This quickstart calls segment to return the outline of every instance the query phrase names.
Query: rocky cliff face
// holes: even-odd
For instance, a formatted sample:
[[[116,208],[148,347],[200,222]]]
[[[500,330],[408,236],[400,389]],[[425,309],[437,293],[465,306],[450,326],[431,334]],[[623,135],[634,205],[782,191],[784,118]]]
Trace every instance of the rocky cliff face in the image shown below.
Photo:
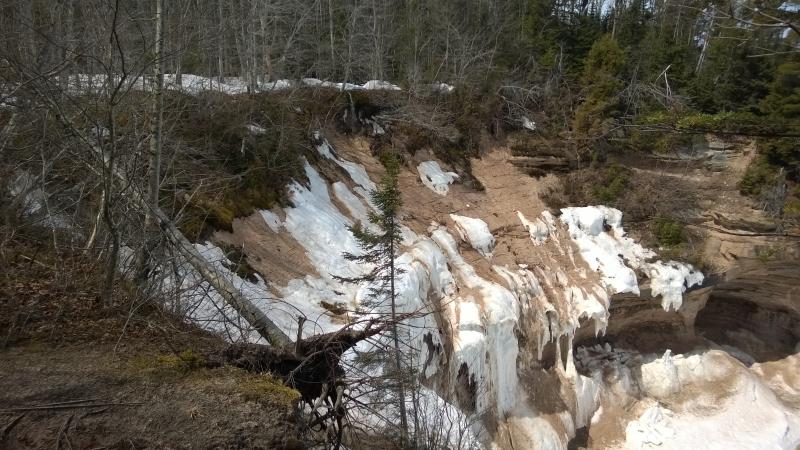
[[[735,211],[744,202],[728,184],[740,166],[732,163],[707,171],[700,160],[697,171],[670,172],[666,175],[693,184],[706,198],[703,214],[693,222],[705,235],[706,252],[716,264],[713,272],[704,274],[687,264],[664,261],[625,234],[623,213],[606,207],[576,207],[550,213],[537,195],[556,181],[550,177],[535,179],[523,174],[507,150],[500,148],[473,162],[473,173],[486,189],[479,191],[459,184],[458,177],[425,151],[417,152],[402,173],[404,250],[397,262],[403,270],[397,283],[400,310],[423,312],[403,329],[404,343],[417,350],[415,358],[423,382],[439,409],[448,409],[471,437],[458,443],[491,445],[500,448],[694,448],[699,441],[732,448],[794,448],[800,441],[800,381],[797,377],[800,303],[797,239],[768,232],[728,228],[742,217],[762,219],[757,210]],[[308,182],[291,185],[290,206],[234,221],[233,233],[217,233],[215,241],[240,245],[260,277],[253,283],[228,274],[292,336],[297,332],[295,316],[302,313],[313,323],[304,329],[305,334],[336,330],[354,318],[352,313],[368,299],[369,287],[341,284],[335,276],[356,276],[364,270],[342,256],[359,250],[347,227],[357,222],[368,223],[369,195],[383,168],[358,138],[320,138],[316,156],[305,165]],[[212,326],[221,312],[207,299],[197,301],[197,320]],[[204,249],[210,258],[222,258],[211,244]],[[728,161],[748,157],[730,152]]]

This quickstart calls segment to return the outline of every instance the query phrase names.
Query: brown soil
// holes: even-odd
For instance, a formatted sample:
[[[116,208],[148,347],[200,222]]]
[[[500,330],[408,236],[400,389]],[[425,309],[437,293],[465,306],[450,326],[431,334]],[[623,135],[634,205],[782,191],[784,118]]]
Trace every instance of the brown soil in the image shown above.
[[[100,345],[87,350],[86,345],[52,347],[41,345],[10,348],[0,354],[0,422],[3,428],[0,447],[8,449],[37,448],[278,448],[294,446],[291,436],[296,435],[290,408],[269,396],[250,398],[242,388],[249,376],[238,369],[224,368],[211,370],[199,369],[186,372],[169,364],[170,359],[139,355],[128,357],[114,356],[113,348]],[[54,405],[40,410],[23,410],[39,405]]]
[[[212,238],[217,241],[243,248],[243,252],[247,257],[248,264],[264,277],[269,285],[284,286],[293,279],[302,278],[306,275],[316,273],[316,269],[306,256],[305,249],[288,233],[283,230],[279,233],[274,233],[266,224],[260,213],[256,212],[247,217],[235,219],[232,224],[233,232],[217,231]]]
[[[115,293],[115,304],[105,307],[99,297],[101,268],[80,255],[47,255],[22,246],[4,254],[0,285],[0,449],[45,448],[297,448],[297,429],[292,406],[295,393],[265,375],[255,375],[229,367],[204,369],[205,355],[224,347],[223,339],[182,322],[143,299],[122,282]]]

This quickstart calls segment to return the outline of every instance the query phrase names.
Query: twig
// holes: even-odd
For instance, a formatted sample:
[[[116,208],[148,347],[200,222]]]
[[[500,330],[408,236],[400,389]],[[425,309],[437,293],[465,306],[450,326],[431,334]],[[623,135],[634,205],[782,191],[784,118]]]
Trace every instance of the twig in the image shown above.
[[[142,405],[142,402],[132,402],[130,403],[105,403],[82,405],[70,405],[48,406],[39,406],[25,407],[2,409],[0,413],[5,413],[23,411],[53,410],[100,407],[103,406],[133,406]]]
[[[6,440],[5,439],[11,431],[20,421],[24,416],[26,414],[21,414],[15,418],[10,421],[4,428],[2,434],[0,434],[0,441]]]
[[[101,399],[91,398],[93,399],[89,399],[73,400],[60,402],[50,403],[46,404],[36,405],[38,407],[42,407],[57,406],[81,403],[95,402],[100,400]]]
[[[56,271],[56,268],[38,261],[38,260],[35,259],[22,254],[18,255],[24,259],[50,270]]]
[[[60,450],[61,446],[61,438],[63,434],[66,440],[67,439],[65,433],[65,431],[74,417],[74,413],[67,418],[60,428],[58,433],[56,442],[55,447],[56,450]],[[71,449],[71,444],[70,447]]]

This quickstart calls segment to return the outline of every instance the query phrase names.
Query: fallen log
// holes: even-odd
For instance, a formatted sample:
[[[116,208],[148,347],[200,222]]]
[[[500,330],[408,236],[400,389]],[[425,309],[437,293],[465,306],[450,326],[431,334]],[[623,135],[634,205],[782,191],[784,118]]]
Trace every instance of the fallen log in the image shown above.
[[[303,400],[313,406],[314,400],[324,396],[334,405],[337,384],[342,382],[345,373],[340,364],[341,356],[361,341],[367,339],[387,330],[391,326],[392,321],[374,319],[369,321],[363,329],[357,330],[350,326],[334,332],[317,335],[296,342],[294,346],[275,347],[249,343],[232,344],[218,354],[209,356],[210,365],[220,365],[227,364],[257,373],[268,372],[280,377],[285,384],[299,391]],[[398,316],[398,321],[402,321],[413,314]]]

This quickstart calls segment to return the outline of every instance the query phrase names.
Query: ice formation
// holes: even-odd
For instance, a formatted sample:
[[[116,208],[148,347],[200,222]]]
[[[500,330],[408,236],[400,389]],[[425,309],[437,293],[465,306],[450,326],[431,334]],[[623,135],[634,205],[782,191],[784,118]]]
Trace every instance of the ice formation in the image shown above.
[[[449,185],[459,178],[458,174],[451,172],[444,172],[436,161],[423,161],[416,167],[423,184],[436,193],[442,195],[446,195],[449,189]]]
[[[517,215],[520,221],[529,233],[532,241],[537,245],[541,245],[546,241],[548,237],[554,233],[555,225],[553,215],[548,211],[544,211],[539,218],[534,219],[534,221],[528,221],[522,213],[523,212],[517,211]]]
[[[626,428],[626,448],[633,450],[637,450],[656,447],[661,447],[669,441],[673,437],[675,433],[668,423],[667,418],[671,416],[672,412],[657,405],[648,408],[639,419],[629,422]]]
[[[477,251],[484,256],[490,256],[495,244],[495,240],[491,233],[486,222],[480,219],[452,214],[450,214],[450,218],[454,221],[457,231],[462,240],[467,242]]]
[[[580,250],[581,256],[592,269],[600,272],[606,285],[615,293],[628,293],[639,294],[639,287],[635,270],[640,270],[649,277],[653,297],[660,295],[662,299],[662,306],[665,310],[681,308],[683,292],[688,288],[703,282],[703,274],[689,265],[672,261],[666,262],[647,262],[656,256],[654,252],[644,248],[626,235],[621,226],[622,213],[618,210],[602,206],[562,208],[560,220],[568,226],[570,236]]]

